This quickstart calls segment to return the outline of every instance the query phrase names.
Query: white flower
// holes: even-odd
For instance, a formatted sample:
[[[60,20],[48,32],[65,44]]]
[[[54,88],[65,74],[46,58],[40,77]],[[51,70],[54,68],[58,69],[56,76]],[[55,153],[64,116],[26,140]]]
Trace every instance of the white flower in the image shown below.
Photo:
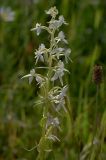
[[[64,53],[65,57],[66,64],[67,62],[68,64],[68,60],[72,61],[69,56],[70,56],[71,50],[72,49],[66,49]]]
[[[58,97],[59,99],[63,99],[66,95],[67,89],[68,89],[67,85],[62,88]]]
[[[64,32],[62,31],[61,30],[58,34],[58,37],[56,38],[58,42],[61,41],[62,41],[67,44],[68,43],[66,39],[65,38]]]
[[[38,49],[39,50],[36,50],[35,54],[36,62],[37,64],[38,60],[39,60],[43,62],[44,62],[44,59],[43,54],[45,51],[45,45],[43,44],[41,44]]]
[[[35,78],[36,73],[35,75],[35,70],[33,68],[30,72],[30,74],[28,74],[22,77],[21,79],[29,77],[29,84],[31,84],[31,81],[32,83],[34,76]]]
[[[65,86],[64,87],[60,89],[60,88],[55,89],[55,88],[49,92],[49,98],[53,105],[53,107],[57,112],[62,108],[66,111],[67,111],[65,107],[65,101],[66,93],[68,88],[67,85]]]
[[[55,6],[53,7],[51,7],[48,11],[44,11],[47,12],[45,13],[51,15],[54,19],[58,13],[58,11]]]
[[[59,111],[62,107],[66,113],[67,111],[65,107],[65,100],[64,99],[60,99],[59,103],[56,105],[56,111]]]
[[[42,85],[44,80],[41,76],[37,74],[35,78],[38,84]]]
[[[55,103],[56,105],[56,109],[58,112],[61,108],[62,107],[66,112],[65,105],[65,99],[64,99],[66,95],[67,89],[68,89],[67,85],[65,86],[60,90],[60,94],[58,94],[55,98],[58,100],[53,102],[57,102]]]
[[[2,7],[1,9],[0,7],[0,17],[5,21],[10,22],[14,20],[15,16],[15,12],[11,10],[11,8],[10,7],[6,8]]]
[[[59,19],[58,20],[52,19],[51,20],[49,23],[49,28],[52,29],[57,29],[63,25],[61,24],[67,24],[65,21],[63,16],[59,16]]]
[[[60,123],[58,118],[56,116],[54,119],[52,115],[48,115],[48,117],[46,127],[48,127],[52,125],[53,125],[53,126],[58,128]]]
[[[38,37],[41,32],[41,28],[42,30],[41,24],[37,23],[35,28],[32,28],[31,31],[36,31],[37,35],[38,35]]]
[[[29,83],[30,85],[34,78],[35,78],[37,83],[41,85],[43,84],[44,80],[45,79],[41,77],[39,73],[38,75],[35,71],[35,69],[32,69],[30,72],[30,74],[28,74],[22,77],[21,79],[25,78],[29,78]]]
[[[56,56],[58,60],[59,58],[62,52],[63,53],[64,52],[64,48],[58,47],[60,48],[56,48],[51,51],[52,56],[53,55],[57,55]]]
[[[49,28],[52,29],[58,29],[59,27],[59,21],[57,20],[51,20],[49,23]]]
[[[63,81],[62,78],[64,74],[64,63],[60,60],[58,63],[57,69],[55,70],[55,74],[54,75],[51,79],[51,81],[55,81],[55,80],[59,79],[62,85],[63,85]]]
[[[58,47],[60,48],[56,48],[56,55],[58,60],[61,54],[62,52],[63,54],[64,48]]]
[[[58,63],[58,70],[59,68],[62,72],[64,69],[64,63],[60,60]]]
[[[60,26],[63,24],[67,25],[68,23],[67,24],[62,14],[60,17],[59,15],[59,22]]]
[[[35,55],[36,60],[36,64],[37,63],[39,59],[40,61],[44,62],[44,58],[41,51],[40,52],[39,50],[35,52],[36,57]]]

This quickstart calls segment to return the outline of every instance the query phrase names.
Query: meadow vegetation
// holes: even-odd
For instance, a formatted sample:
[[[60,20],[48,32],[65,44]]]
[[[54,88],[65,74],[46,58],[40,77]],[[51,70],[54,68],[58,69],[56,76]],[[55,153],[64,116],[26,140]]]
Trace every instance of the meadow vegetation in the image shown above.
[[[106,4],[105,0],[74,0],[53,0],[49,1],[41,0],[6,0],[8,1],[0,0],[0,160],[31,160],[35,159],[60,160],[106,160],[106,86],[105,84],[106,80],[105,76],[106,70],[106,11]],[[47,26],[50,21],[50,8],[54,6],[58,9],[59,15],[63,15],[65,19],[56,17],[60,26],[60,19],[64,25],[58,31],[56,22],[56,37],[52,37],[52,33],[47,34],[47,32],[38,30],[40,24],[43,26]],[[50,133],[47,138],[50,142],[44,140],[43,144],[39,145],[41,137],[45,137],[44,133]],[[58,102],[62,102],[62,107],[58,106],[56,111],[52,103],[61,104]],[[52,54],[52,60],[50,61],[49,53],[54,50],[51,49],[56,49]],[[28,83],[28,79],[21,79],[26,74],[31,84]],[[68,57],[64,57],[64,53],[68,52]],[[50,102],[48,102],[47,93],[49,93],[49,98]],[[46,105],[48,106],[46,111],[43,110]],[[48,130],[51,125],[53,130]],[[50,22],[49,28],[53,26]],[[45,51],[47,56],[43,57]],[[62,46],[57,46],[59,42]],[[39,49],[42,53],[39,55]],[[42,156],[38,154],[42,152]],[[57,54],[59,51],[60,55]],[[57,72],[59,73],[57,77]]]

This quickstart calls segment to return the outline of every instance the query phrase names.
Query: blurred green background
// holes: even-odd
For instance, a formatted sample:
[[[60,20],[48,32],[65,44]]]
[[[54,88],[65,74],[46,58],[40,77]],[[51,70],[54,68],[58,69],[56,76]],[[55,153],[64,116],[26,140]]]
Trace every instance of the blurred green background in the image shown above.
[[[37,151],[35,150],[28,152],[24,148],[30,149],[38,142],[40,135],[40,130],[39,121],[41,118],[41,109],[34,107],[34,102],[35,102],[38,89],[35,84],[29,85],[27,80],[21,80],[21,77],[29,72],[34,66],[34,51],[39,45],[42,42],[48,43],[47,37],[44,33],[37,37],[35,33],[29,30],[34,27],[37,22],[45,25],[48,19],[48,18],[44,11],[55,5],[59,11],[65,18],[69,25],[62,28],[64,31],[69,42],[69,46],[72,50],[71,57],[74,63],[69,63],[68,68],[70,70],[71,74],[67,76],[67,83],[69,84],[70,106],[72,110],[74,132],[79,142],[77,145],[74,139],[73,140],[70,133],[71,127],[69,119],[66,115],[63,116],[62,131],[60,134],[61,143],[54,143],[54,151],[49,155],[48,159],[65,160],[77,160],[78,152],[81,152],[85,145],[88,145],[92,132],[94,118],[96,86],[92,82],[92,72],[93,66],[97,63],[103,66],[103,81],[100,87],[98,107],[99,119],[98,123],[100,127],[104,121],[103,126],[106,126],[106,80],[105,76],[106,72],[106,0],[34,0],[0,0],[0,160],[31,160],[36,159]],[[103,157],[102,155],[103,160],[106,160],[106,127],[103,136],[102,149]],[[13,20],[9,20],[9,15],[12,16]],[[9,11],[5,10],[10,7]],[[15,15],[11,15],[13,11]]]

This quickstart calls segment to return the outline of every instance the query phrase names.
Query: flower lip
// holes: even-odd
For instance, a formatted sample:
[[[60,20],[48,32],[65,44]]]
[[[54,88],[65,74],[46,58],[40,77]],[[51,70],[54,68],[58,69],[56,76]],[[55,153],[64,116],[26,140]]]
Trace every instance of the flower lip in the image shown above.
[[[36,62],[37,64],[38,60],[42,61],[43,63],[44,61],[43,53],[45,53],[45,49],[46,49],[44,44],[41,44],[38,49],[37,51],[36,49],[35,56]]]
[[[41,24],[37,23],[36,24],[35,28],[32,28],[31,31],[36,31],[37,35],[38,35],[38,37],[41,32],[41,28],[42,30]]]

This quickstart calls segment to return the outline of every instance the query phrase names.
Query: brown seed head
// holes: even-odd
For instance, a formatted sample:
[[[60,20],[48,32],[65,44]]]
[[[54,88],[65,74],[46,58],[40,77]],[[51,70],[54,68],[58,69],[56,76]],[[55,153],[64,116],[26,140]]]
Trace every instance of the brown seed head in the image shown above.
[[[101,65],[95,65],[93,69],[93,75],[92,79],[95,84],[98,85],[102,82],[103,70]]]

